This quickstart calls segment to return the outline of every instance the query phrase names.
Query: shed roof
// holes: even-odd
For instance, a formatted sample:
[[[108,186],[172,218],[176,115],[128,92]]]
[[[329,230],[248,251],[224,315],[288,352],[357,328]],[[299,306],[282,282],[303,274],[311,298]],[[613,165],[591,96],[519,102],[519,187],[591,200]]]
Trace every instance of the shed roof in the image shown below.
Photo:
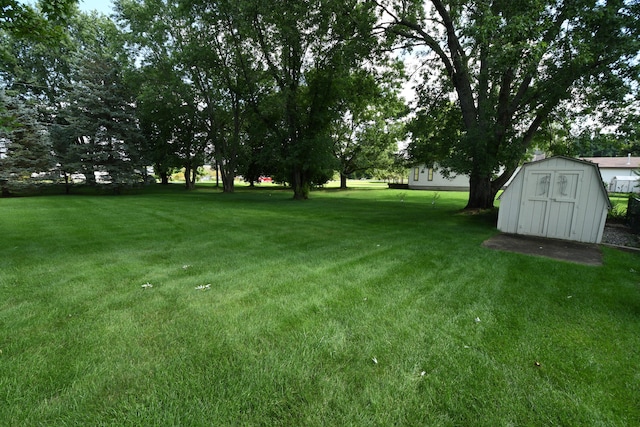
[[[589,161],[597,164],[601,168],[640,168],[640,157],[630,157],[584,157],[580,159],[582,160]]]
[[[578,163],[581,163],[595,169],[597,173],[597,176],[601,177],[598,163],[591,161],[586,158],[582,158],[578,159],[564,156],[553,156],[545,159],[524,163],[520,171],[518,171],[518,174],[524,171],[527,167],[536,166],[540,165],[544,163],[558,158],[567,160]],[[603,182],[599,178],[598,182],[600,183],[599,187],[602,195],[606,201],[609,210],[612,206],[609,198],[607,190]],[[509,186],[507,186],[504,192],[509,191]]]

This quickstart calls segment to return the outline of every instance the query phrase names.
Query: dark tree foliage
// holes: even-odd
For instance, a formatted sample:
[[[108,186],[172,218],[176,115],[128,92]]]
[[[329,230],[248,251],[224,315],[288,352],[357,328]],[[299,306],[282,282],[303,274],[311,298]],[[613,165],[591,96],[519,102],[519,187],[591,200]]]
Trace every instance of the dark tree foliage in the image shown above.
[[[34,6],[15,0],[3,0],[0,18],[0,30],[20,39],[28,39],[47,43],[51,45],[55,44],[65,37],[64,27],[68,19],[75,11],[77,0],[41,0]]]
[[[43,125],[37,120],[38,114],[34,107],[16,96],[8,97],[0,91],[0,101],[7,107],[1,116],[2,121],[6,126],[0,128],[0,190],[3,197],[22,192],[32,190],[45,183],[54,181],[56,175],[52,172],[55,164],[51,152],[51,146]]]
[[[70,62],[69,82],[61,99],[61,106],[52,130],[56,159],[67,182],[70,173],[82,173],[88,185],[107,185],[119,192],[121,188],[142,183],[146,175],[141,150],[141,139],[135,114],[133,91],[126,78],[130,59],[123,47],[123,42],[113,22],[102,16],[80,14],[74,22],[74,34],[75,47]]]
[[[267,2],[247,0],[239,18],[245,24],[239,28],[245,35],[245,40],[257,54],[256,63],[265,65],[264,70],[271,80],[274,90],[266,94],[254,90],[250,99],[258,116],[262,118],[271,137],[267,140],[278,144],[270,150],[279,165],[279,171],[292,186],[295,199],[307,199],[311,185],[327,179],[336,166],[331,133],[331,123],[341,114],[336,106],[345,94],[341,89],[339,82],[361,63],[362,59],[370,55],[376,43],[371,34],[371,27],[374,21],[370,4],[357,1],[286,1]]]
[[[429,96],[440,94],[440,101],[423,101],[413,131],[417,133],[416,144],[426,143],[425,147],[414,149],[425,154],[427,162],[435,157],[445,169],[470,176],[470,192],[467,208],[491,208],[498,191],[508,180],[532,145],[539,130],[559,107],[568,103],[593,106],[605,100],[618,101],[633,88],[638,78],[639,26],[640,5],[636,2],[620,0],[490,1],[397,0],[377,2],[387,32],[397,44],[426,51],[429,74],[423,86],[441,89],[422,92]],[[446,124],[453,126],[445,129],[443,123],[434,123],[435,129],[426,128],[429,115],[442,116],[447,116]],[[458,117],[454,117],[447,100],[456,106]],[[433,136],[445,132],[446,141]]]
[[[332,134],[334,142],[334,154],[339,163],[338,168],[342,189],[347,188],[347,178],[356,174],[362,176],[375,174],[379,171],[392,169],[398,148],[397,142],[404,139],[405,129],[402,119],[407,112],[404,102],[398,96],[398,81],[394,78],[394,74],[384,73],[380,76],[363,70],[353,72],[341,82],[344,91],[355,96],[344,96],[337,107],[341,115],[332,124]]]

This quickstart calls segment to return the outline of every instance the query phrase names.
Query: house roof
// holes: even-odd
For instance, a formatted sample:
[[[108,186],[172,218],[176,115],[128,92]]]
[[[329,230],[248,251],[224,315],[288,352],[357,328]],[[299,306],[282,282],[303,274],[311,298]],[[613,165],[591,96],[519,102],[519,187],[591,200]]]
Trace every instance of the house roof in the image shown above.
[[[640,168],[640,157],[582,157],[581,160],[589,161],[597,164],[601,169],[612,168],[630,168],[635,169]]]

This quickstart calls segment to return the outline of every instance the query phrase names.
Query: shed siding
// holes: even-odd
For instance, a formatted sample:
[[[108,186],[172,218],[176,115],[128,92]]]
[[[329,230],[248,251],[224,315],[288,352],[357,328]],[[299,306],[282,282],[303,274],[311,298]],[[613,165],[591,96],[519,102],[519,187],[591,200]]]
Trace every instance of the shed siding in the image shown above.
[[[563,157],[554,157],[543,161],[526,164],[501,196],[498,220],[498,230],[508,233],[531,235],[585,242],[600,243],[609,203],[605,193],[597,166]]]
[[[602,197],[599,190],[602,184],[596,170],[592,168],[589,177],[589,181],[584,187],[581,196],[583,211],[583,219],[577,240],[585,242],[600,242],[602,235],[602,230],[606,219],[607,205],[606,199]]]
[[[593,173],[589,173],[587,177],[585,177],[585,184],[580,195],[581,205],[580,216],[575,238],[574,240],[590,242],[595,238],[591,229],[594,223],[594,209],[598,204],[598,200],[593,198],[590,190],[593,184]]]
[[[517,231],[517,221],[520,211],[520,206],[519,197],[522,191],[523,179],[523,173],[518,173],[512,180],[508,187],[513,191],[504,191],[500,198],[499,212],[503,212],[505,215],[499,215],[498,220],[498,229],[507,233],[515,234]]]

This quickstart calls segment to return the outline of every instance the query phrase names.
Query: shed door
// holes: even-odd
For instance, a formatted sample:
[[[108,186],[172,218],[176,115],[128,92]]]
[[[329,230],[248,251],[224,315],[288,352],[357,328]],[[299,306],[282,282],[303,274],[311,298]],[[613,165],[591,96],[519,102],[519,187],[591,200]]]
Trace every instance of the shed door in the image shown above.
[[[563,239],[571,239],[574,231],[577,208],[577,197],[582,176],[582,171],[560,171],[538,170],[527,170],[525,174],[521,204],[521,208],[518,221],[518,233],[523,234]]]

